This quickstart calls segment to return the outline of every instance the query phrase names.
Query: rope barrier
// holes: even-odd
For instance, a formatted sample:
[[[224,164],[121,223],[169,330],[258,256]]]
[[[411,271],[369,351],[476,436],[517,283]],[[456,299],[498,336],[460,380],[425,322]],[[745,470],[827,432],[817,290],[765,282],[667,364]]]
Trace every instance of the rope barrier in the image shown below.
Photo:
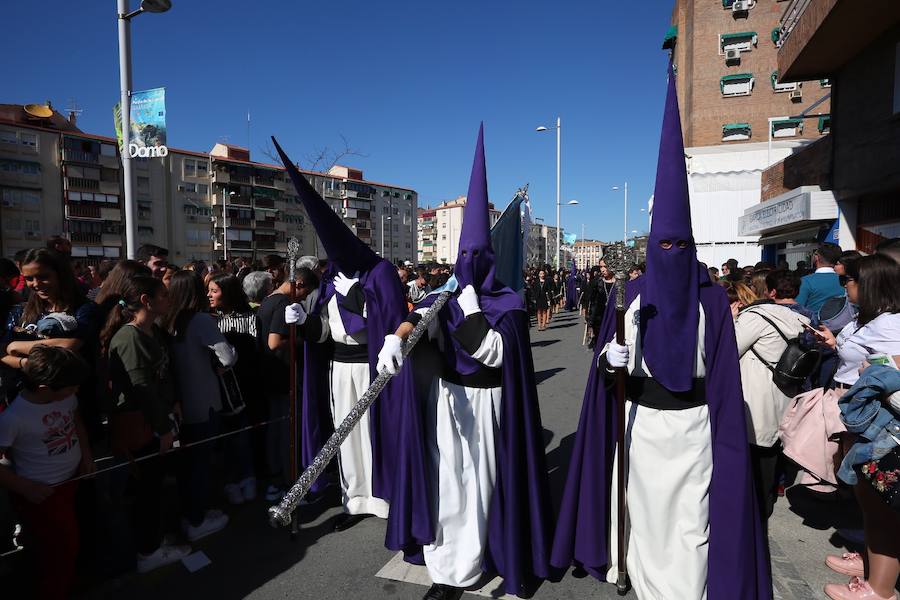
[[[257,428],[288,420],[290,418],[286,416],[265,421],[213,436],[182,445],[177,442],[171,449],[164,454],[154,453],[121,462],[121,463],[68,479],[52,485],[51,487],[57,487],[72,482],[95,477],[98,475],[133,465],[137,463],[156,458],[221,439],[222,439]],[[95,460],[94,464],[104,461],[115,459],[115,456],[107,456]]]

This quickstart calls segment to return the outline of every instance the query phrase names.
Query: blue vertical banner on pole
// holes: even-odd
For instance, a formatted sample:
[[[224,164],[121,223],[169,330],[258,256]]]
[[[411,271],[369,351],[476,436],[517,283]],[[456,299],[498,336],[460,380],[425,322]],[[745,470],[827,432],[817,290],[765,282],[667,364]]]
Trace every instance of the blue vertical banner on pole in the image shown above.
[[[131,98],[131,143],[140,147],[157,147],[166,146],[166,127],[165,88],[161,87],[148,90],[133,92]]]
[[[525,256],[524,250],[521,206],[526,197],[522,194],[517,194],[513,201],[508,205],[495,225],[491,228],[491,242],[495,255],[495,275],[498,280],[511,289],[518,292],[524,288],[523,272]]]

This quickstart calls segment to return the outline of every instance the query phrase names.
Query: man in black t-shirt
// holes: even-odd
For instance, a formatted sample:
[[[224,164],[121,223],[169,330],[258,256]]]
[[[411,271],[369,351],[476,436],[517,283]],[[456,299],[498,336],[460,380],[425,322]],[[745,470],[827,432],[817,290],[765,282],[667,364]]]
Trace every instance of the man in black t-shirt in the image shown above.
[[[267,400],[270,419],[289,416],[290,412],[289,383],[290,369],[289,327],[285,322],[285,309],[290,303],[290,282],[285,280],[273,293],[263,300],[258,309],[258,343],[263,387]],[[286,481],[289,474],[289,420],[269,425],[266,443],[267,464],[271,481],[266,492],[266,500],[279,501],[286,486],[292,482]],[[318,286],[318,279],[315,273],[306,267],[296,270],[297,282],[296,299],[301,302]],[[302,371],[302,344],[298,353],[298,364],[294,365],[298,374],[298,389],[300,389],[299,375]]]

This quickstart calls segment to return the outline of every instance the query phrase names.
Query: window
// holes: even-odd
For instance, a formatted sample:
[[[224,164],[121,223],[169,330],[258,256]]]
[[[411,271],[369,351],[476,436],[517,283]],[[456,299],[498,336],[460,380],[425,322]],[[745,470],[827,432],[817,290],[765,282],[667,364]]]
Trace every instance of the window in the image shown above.
[[[209,189],[209,188],[208,184],[196,184],[196,192],[202,194],[207,194]]]
[[[781,30],[780,27],[777,27],[772,30],[771,35],[771,39],[773,43],[776,47],[780,47]]]
[[[0,143],[9,144],[17,144],[18,141],[16,132],[12,131],[4,130],[0,130]]]
[[[824,135],[830,133],[831,119],[831,115],[824,115],[819,117],[818,124],[818,130],[820,134]]]
[[[382,197],[390,197],[390,191],[388,190],[382,190]]]
[[[802,84],[800,83],[780,83],[778,80],[779,74],[777,70],[771,72],[771,81],[774,92],[778,93],[785,92],[789,92],[797,90]]]
[[[100,147],[100,154],[103,156],[112,157],[116,157],[116,145],[103,143]]]
[[[196,173],[197,177],[201,177],[206,178],[208,175],[208,165],[206,161],[198,160],[196,163]]]
[[[773,138],[793,137],[802,134],[803,130],[803,119],[782,119],[784,120],[773,121],[771,134]]]
[[[103,247],[103,253],[104,257],[111,258],[119,258],[120,254],[120,248],[116,247]]]
[[[196,165],[195,161],[191,160],[185,160],[183,164],[183,177],[194,177],[196,174]]]
[[[740,52],[750,51],[758,44],[758,37],[756,32],[739,32],[735,33],[722,34],[719,36],[720,40],[720,53],[724,54],[729,50],[736,50]]]
[[[741,74],[727,75],[720,78],[720,90],[723,97],[746,96],[751,95],[755,80],[751,73],[743,73]]]
[[[140,176],[136,177],[137,183],[137,187],[141,189],[148,189],[150,186],[150,181],[148,177]]]
[[[22,132],[20,135],[20,144],[28,147],[36,148],[37,144],[37,135],[35,134]]]
[[[179,186],[180,191],[192,193],[197,193],[197,186],[193,183],[188,183],[186,182]]]
[[[118,182],[118,169],[113,169],[105,168],[101,170],[101,175],[100,180],[108,182]]]
[[[751,135],[751,126],[747,123],[732,123],[723,125],[723,132],[722,141],[741,141],[750,139]]]

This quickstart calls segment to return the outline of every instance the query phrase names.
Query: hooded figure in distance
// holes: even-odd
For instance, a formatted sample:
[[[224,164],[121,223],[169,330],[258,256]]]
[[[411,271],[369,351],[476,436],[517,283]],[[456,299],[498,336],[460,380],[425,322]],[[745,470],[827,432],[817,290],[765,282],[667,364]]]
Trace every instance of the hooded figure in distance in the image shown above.
[[[724,289],[710,283],[706,267],[698,262],[692,234],[683,144],[674,77],[670,66],[645,275],[626,284],[625,345],[615,344],[615,294],[611,294],[596,345],[595,358],[587,385],[553,545],[552,565],[563,570],[576,563],[601,581],[616,582],[617,569],[616,408],[611,376],[615,367],[627,368],[626,415],[627,507],[630,529],[626,538],[627,571],[638,599],[757,600],[772,598],[767,549],[754,497],[737,349],[731,313]]]
[[[528,585],[547,576],[550,538],[550,506],[541,425],[528,330],[528,317],[521,297],[496,279],[494,250],[491,245],[482,129],[479,134],[464,214],[455,274],[461,292],[446,303],[428,327],[429,344],[421,341],[411,359],[417,374],[426,374],[420,388],[421,430],[416,443],[405,446],[398,463],[386,544],[389,549],[403,550],[408,561],[426,565],[434,585],[425,596],[426,600],[454,600],[486,573],[502,575],[506,593],[521,595]],[[395,334],[387,337],[378,365],[403,374],[400,345],[438,295],[426,296]],[[429,478],[423,494],[412,489],[410,473],[424,462]],[[424,505],[430,512],[426,521],[417,520],[415,511]]]

